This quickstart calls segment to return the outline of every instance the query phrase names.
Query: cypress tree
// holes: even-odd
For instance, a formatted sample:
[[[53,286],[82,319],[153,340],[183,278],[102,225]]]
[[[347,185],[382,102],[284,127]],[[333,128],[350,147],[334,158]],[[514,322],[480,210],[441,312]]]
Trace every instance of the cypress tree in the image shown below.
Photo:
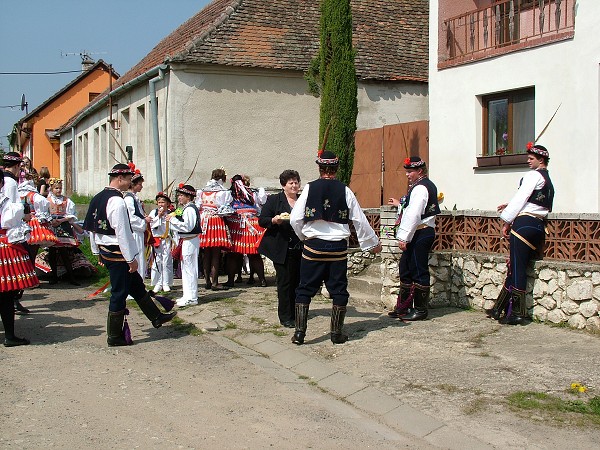
[[[352,18],[350,0],[322,0],[321,6],[320,29],[320,49],[318,57],[312,62],[305,77],[309,84],[309,89],[313,94],[321,96],[320,115],[319,142],[321,146],[325,131],[329,127],[328,140],[326,144],[326,149],[332,151],[339,157],[340,163],[337,178],[346,184],[350,182],[353,167],[354,153],[354,137],[358,112],[357,99],[357,83],[354,63],[355,52],[352,46]]]

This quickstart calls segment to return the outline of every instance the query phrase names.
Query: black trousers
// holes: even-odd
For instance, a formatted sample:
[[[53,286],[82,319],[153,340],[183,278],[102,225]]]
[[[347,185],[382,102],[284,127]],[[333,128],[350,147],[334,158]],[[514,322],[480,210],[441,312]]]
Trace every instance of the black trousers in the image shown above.
[[[111,288],[111,294],[109,304],[109,311],[113,312],[117,312],[125,309],[127,296],[130,295],[137,300],[142,299],[146,293],[146,289],[143,281],[137,270],[133,273],[129,273],[129,265],[123,261],[114,261],[102,260],[109,273]]]
[[[346,306],[349,300],[347,273],[347,241],[327,241],[319,239],[312,239],[304,242],[300,272],[300,282],[296,292],[296,303],[310,304],[312,298],[319,290],[323,281],[330,294],[334,305],[341,306]]]
[[[505,285],[508,289],[515,288],[525,292],[527,277],[526,272],[528,263],[535,254],[539,246],[542,245],[545,229],[543,220],[529,216],[518,216],[513,223],[510,238],[510,258],[508,272]],[[533,246],[536,250],[533,249],[513,233],[516,233]]]
[[[278,316],[281,323],[283,323],[295,320],[295,306],[296,295],[295,293],[300,281],[300,270],[302,250],[298,249],[294,250],[288,248],[286,259],[283,264],[274,263],[274,267],[276,272],[276,277],[278,301]]]
[[[429,253],[433,245],[435,238],[435,230],[431,226],[415,231],[412,241],[407,244],[407,249],[402,253],[399,263],[399,273],[401,283],[408,284],[416,283],[423,286],[430,286],[430,276],[428,263]]]

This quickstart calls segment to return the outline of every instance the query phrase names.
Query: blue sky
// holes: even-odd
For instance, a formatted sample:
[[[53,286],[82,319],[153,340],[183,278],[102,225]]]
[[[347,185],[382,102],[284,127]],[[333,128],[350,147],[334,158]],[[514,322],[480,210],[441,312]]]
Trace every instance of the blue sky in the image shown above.
[[[78,71],[81,67],[80,51],[88,51],[95,60],[102,59],[113,66],[121,76],[149,52],[159,41],[208,4],[210,0],[2,0],[0,19],[0,147],[8,148],[8,136],[14,123],[26,114],[18,107],[10,109],[6,106],[19,105],[24,93],[30,112],[77,77],[78,73],[50,75],[5,75],[6,72],[45,72]],[[66,57],[60,53],[77,53]]]

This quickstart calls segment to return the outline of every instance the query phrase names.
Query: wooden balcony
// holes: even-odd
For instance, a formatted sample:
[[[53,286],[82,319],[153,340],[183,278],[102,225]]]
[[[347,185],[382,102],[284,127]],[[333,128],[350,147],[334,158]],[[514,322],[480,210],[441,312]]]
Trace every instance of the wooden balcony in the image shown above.
[[[468,12],[443,21],[441,26],[438,67],[441,69],[501,55],[507,53],[572,38],[574,34],[576,0],[505,0],[494,2],[489,6]]]

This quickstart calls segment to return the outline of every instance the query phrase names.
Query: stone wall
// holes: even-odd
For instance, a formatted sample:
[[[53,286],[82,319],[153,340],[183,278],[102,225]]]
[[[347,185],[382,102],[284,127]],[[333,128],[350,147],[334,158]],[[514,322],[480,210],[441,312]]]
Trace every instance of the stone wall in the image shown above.
[[[600,331],[600,264],[566,262],[548,259],[534,262],[528,271],[527,302],[534,319],[555,324],[565,323],[574,328]],[[432,287],[431,306],[452,306],[481,309],[491,306],[492,301],[496,299],[507,273],[506,255],[476,252],[450,250],[432,252],[430,262]],[[391,231],[396,217],[395,209],[387,207],[381,207],[380,236],[384,248],[381,256],[376,257],[367,252],[350,250],[348,276],[357,276],[369,271],[372,276],[380,276],[382,284],[380,303],[390,309],[395,305],[399,288],[398,269],[399,249]]]

